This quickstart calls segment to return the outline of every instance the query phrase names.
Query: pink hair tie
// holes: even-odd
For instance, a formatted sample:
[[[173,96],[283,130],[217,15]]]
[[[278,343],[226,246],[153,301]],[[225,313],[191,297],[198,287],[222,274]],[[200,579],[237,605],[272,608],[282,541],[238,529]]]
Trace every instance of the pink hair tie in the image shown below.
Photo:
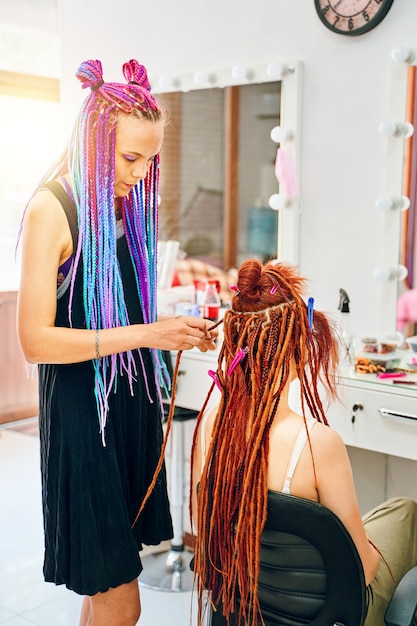
[[[229,376],[231,375],[238,364],[245,358],[249,351],[249,350],[248,346],[244,348],[239,348],[228,369],[227,374]]]

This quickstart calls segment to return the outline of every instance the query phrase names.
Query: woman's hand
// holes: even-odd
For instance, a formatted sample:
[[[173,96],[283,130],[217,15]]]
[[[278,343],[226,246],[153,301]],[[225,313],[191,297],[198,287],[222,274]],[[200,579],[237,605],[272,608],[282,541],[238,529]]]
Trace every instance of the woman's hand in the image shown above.
[[[214,350],[216,347],[215,341],[218,335],[217,328],[210,330],[214,323],[209,320],[191,316],[180,316],[173,318],[166,318],[150,324],[139,327],[149,336],[143,346],[167,350],[187,350],[196,347],[203,352],[210,350]]]

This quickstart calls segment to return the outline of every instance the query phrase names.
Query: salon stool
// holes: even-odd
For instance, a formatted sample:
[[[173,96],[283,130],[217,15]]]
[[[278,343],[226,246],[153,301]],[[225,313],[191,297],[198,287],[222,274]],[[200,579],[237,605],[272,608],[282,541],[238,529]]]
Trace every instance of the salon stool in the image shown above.
[[[169,551],[151,553],[141,558],[143,565],[143,570],[139,578],[140,585],[153,589],[165,591],[192,591],[194,576],[189,565],[193,556],[192,552],[185,550],[183,524],[184,492],[184,422],[197,418],[198,412],[190,409],[175,407],[170,435],[172,444],[169,477],[170,506],[173,525],[173,536]],[[164,412],[168,412],[170,407],[164,404]]]

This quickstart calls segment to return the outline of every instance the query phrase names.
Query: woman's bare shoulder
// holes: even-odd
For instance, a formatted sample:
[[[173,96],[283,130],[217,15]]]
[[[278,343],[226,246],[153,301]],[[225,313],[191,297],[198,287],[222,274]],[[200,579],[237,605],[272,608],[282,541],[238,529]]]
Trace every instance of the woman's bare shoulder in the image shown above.
[[[67,218],[64,210],[59,200],[49,189],[41,188],[35,192],[29,201],[24,214],[23,223],[23,231],[28,230],[32,233],[40,234],[46,230],[49,237],[56,238],[63,244],[67,245],[71,237]]]
[[[25,214],[30,215],[43,217],[44,216],[50,216],[59,215],[63,211],[61,203],[51,190],[44,188],[40,188],[33,194],[28,203]],[[58,207],[61,207],[62,211],[57,211]]]
[[[317,422],[311,432],[310,438],[313,446],[319,446],[322,452],[327,452],[331,454],[337,453],[345,449],[345,444],[341,436],[331,427],[320,422]]]

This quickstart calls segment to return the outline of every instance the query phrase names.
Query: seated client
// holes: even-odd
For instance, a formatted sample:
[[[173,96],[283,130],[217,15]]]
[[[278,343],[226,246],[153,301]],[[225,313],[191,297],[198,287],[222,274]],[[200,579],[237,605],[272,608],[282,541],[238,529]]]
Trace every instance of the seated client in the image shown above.
[[[200,607],[204,595],[203,582],[211,592],[214,605],[221,606],[228,624],[231,615],[244,626],[258,622],[260,609],[256,591],[260,557],[261,536],[267,513],[268,491],[284,492],[323,504],[337,515],[350,533],[362,561],[369,598],[366,626],[382,626],[387,605],[398,581],[417,561],[417,504],[409,498],[394,498],[382,504],[362,518],[359,509],[348,455],[341,437],[328,426],[319,390],[319,384],[331,400],[337,399],[337,337],[324,313],[313,311],[304,301],[305,279],[291,266],[278,262],[261,263],[252,259],[244,262],[239,271],[230,309],[224,315],[224,341],[220,350],[215,380],[222,391],[220,403],[214,411],[200,414],[194,436],[192,456],[192,514],[196,528],[195,570],[199,589]],[[303,414],[298,414],[289,407],[289,385],[297,377],[299,382]],[[294,450],[298,450],[298,457],[294,459]]]

